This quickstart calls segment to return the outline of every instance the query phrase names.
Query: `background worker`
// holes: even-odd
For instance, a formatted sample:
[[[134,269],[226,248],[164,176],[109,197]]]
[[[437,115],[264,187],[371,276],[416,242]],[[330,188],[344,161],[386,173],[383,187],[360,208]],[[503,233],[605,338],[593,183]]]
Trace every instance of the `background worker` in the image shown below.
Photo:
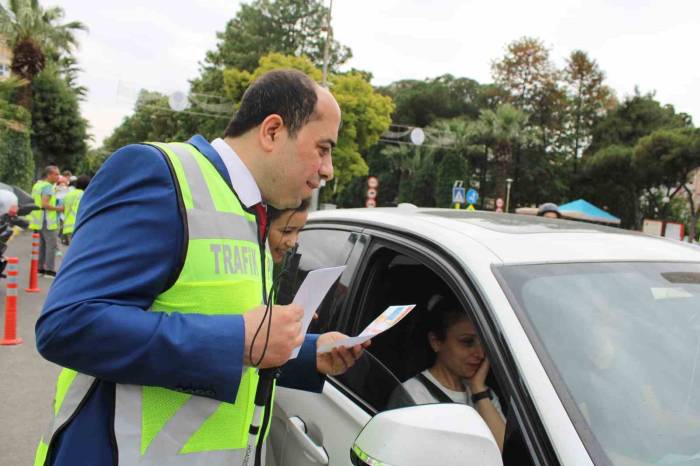
[[[79,204],[84,192],[90,181],[90,177],[86,175],[82,175],[75,180],[74,189],[67,192],[63,200],[64,211],[63,234],[67,245],[69,245],[75,226]]]
[[[47,166],[44,170],[43,177],[35,183],[32,189],[32,194],[35,204],[42,208],[30,212],[30,229],[40,233],[39,273],[49,278],[54,278],[56,274],[55,269],[55,259],[58,246],[58,240],[59,222],[58,213],[63,212],[63,206],[57,206],[54,186],[61,175],[57,166]]]
[[[280,209],[295,208],[325,179],[333,178],[331,151],[338,137],[340,110],[333,96],[299,71],[274,71],[259,77],[246,92],[223,138],[209,143],[201,135],[179,144],[130,145],[117,151],[104,164],[83,195],[72,243],[36,326],[37,347],[43,357],[67,368],[60,373],[52,426],[39,444],[35,464],[61,465],[178,464],[239,465],[248,436],[257,381],[255,369],[283,366],[281,386],[321,391],[325,374],[341,374],[363,353],[360,346],[317,355],[316,346],[345,337],[338,333],[301,336],[301,307],[274,305],[269,314],[263,301],[270,284],[271,258],[265,248],[267,221],[264,203]],[[288,362],[291,351],[301,344],[300,356]]]

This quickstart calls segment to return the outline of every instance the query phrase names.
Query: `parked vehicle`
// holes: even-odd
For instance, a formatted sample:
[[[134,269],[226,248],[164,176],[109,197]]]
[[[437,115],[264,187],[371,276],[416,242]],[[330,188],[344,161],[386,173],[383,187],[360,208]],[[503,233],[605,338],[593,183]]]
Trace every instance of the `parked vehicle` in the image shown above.
[[[321,396],[291,389],[277,388],[267,463],[279,466],[372,464],[419,465],[682,465],[700,465],[700,251],[683,243],[626,231],[572,221],[503,214],[401,206],[397,207],[314,212],[300,235],[298,284],[311,269],[347,265],[342,277],[324,301],[310,332],[337,330],[354,336],[390,304],[417,304],[416,309],[393,328],[375,339],[364,357],[342,377],[329,377]],[[436,290],[451,290],[476,325],[492,368],[488,384],[499,396],[506,420],[506,437],[502,455],[480,416],[471,408],[458,404],[411,406],[387,411],[388,400],[401,383],[427,367],[431,356],[425,335],[430,316],[425,305]]]

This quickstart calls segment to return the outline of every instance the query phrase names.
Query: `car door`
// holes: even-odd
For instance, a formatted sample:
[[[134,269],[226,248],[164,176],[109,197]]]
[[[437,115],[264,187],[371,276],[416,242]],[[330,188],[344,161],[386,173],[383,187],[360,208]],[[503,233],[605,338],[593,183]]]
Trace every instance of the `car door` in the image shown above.
[[[425,343],[419,330],[424,323],[408,318],[384,335],[376,339],[355,366],[341,376],[328,378],[321,395],[285,388],[278,389],[271,433],[272,453],[269,463],[277,466],[330,465],[352,466],[349,452],[358,434],[375,413],[398,406],[394,400],[403,398],[401,383],[425,368],[430,355],[420,351],[407,350]],[[349,265],[337,286],[321,307],[318,320],[313,324],[317,334],[336,329],[352,336],[358,332],[389,304],[418,304],[414,313],[419,313],[435,290],[446,286],[466,300],[470,286],[461,279],[447,283],[446,276],[458,277],[463,274],[449,266],[449,254],[390,233],[372,231],[372,236],[358,231],[345,234],[355,240],[346,260],[332,253],[341,249],[342,239],[330,229],[315,229],[302,232],[300,242],[302,272],[323,266]],[[514,458],[505,465],[550,464],[546,461],[533,460],[532,439],[523,442],[523,431],[535,436],[534,429],[523,426],[523,416],[514,409],[515,392],[499,393],[508,417],[507,427],[514,441],[508,449]],[[481,313],[484,309],[470,298],[472,311]],[[302,257],[305,251],[310,252],[307,260]],[[498,371],[511,370],[501,366]]]
[[[370,418],[369,413],[350,401],[339,386],[331,381],[325,384],[321,395],[304,391],[279,387],[276,392],[269,442],[268,464],[280,466],[299,466],[337,464],[350,464],[348,438],[353,439]],[[318,228],[310,227],[300,233],[298,253],[301,255],[297,280],[297,287],[309,271],[319,268],[343,265],[348,266],[339,281],[329,293],[317,312],[319,317],[312,325],[311,332],[321,333],[338,327],[342,311],[347,303],[348,290],[363,252],[367,244],[367,237],[358,231],[335,228]]]

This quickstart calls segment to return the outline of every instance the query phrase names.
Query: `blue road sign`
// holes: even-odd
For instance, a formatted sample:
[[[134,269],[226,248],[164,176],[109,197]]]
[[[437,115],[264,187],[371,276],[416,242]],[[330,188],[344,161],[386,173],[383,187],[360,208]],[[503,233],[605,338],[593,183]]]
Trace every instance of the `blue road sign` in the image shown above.
[[[473,205],[477,203],[479,196],[478,197],[478,193],[475,189],[471,189],[470,188],[466,194],[466,200],[468,204]]]
[[[455,203],[464,204],[466,199],[465,195],[465,191],[466,191],[464,187],[459,187],[455,186],[457,187],[453,187],[452,194],[452,203]]]

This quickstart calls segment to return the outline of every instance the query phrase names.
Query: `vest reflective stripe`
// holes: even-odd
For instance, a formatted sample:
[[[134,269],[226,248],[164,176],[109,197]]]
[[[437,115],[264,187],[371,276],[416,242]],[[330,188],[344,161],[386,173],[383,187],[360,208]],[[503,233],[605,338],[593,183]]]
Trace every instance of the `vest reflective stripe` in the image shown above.
[[[64,368],[59,375],[54,402],[54,415],[49,423],[48,427],[40,442],[35,459],[35,465],[43,465],[45,461],[48,448],[48,444],[59,428],[64,425],[73,414],[90,390],[96,378],[75,371],[70,369]]]
[[[64,211],[63,234],[72,234],[74,231],[77,214],[80,201],[83,195],[83,190],[75,189],[76,190],[69,191],[63,199]]]
[[[56,230],[58,227],[58,216],[56,211],[47,211],[43,209],[38,209],[33,211],[29,215],[30,223],[29,228],[33,230],[40,230],[43,228],[44,218],[46,219],[46,225],[48,230]],[[47,180],[38,180],[33,186],[32,191],[32,195],[34,202],[37,206],[42,206],[42,197],[41,192],[45,186],[52,186]],[[55,207],[57,202],[55,195],[52,194],[50,198],[49,204]]]
[[[182,466],[199,465],[203,466],[216,465],[234,466],[242,463],[243,449],[220,450],[181,454],[182,449],[187,442],[201,426],[203,419],[208,419],[222,403],[211,399],[193,396],[174,414],[144,451],[142,447],[142,431],[134,426],[141,426],[142,400],[142,387],[131,385],[117,385],[116,400],[117,412],[124,414],[115,417],[115,431],[119,454],[120,466],[142,465],[146,466],[167,465]]]
[[[213,212],[216,210],[212,198],[201,170],[198,165],[194,155],[186,148],[178,144],[169,144],[168,148],[177,155],[179,161],[183,168],[191,196],[192,204],[192,208]]]
[[[186,258],[179,276],[173,286],[159,295],[152,304],[151,312],[170,312],[210,314],[241,314],[263,302],[263,269],[267,280],[267,289],[271,285],[272,263],[268,247],[261,258],[256,218],[243,207],[212,164],[192,146],[187,144],[155,144],[170,160],[185,208],[188,238]],[[115,427],[119,465],[183,465],[229,466],[241,463],[248,438],[248,430],[253,411],[253,402],[258,379],[257,370],[245,367],[234,404],[157,387],[116,384]],[[37,464],[43,464],[48,446],[43,441],[37,451]]]
[[[206,211],[197,210],[188,212],[188,226],[190,239],[208,239],[231,238],[243,238],[250,237],[250,233],[256,234],[257,230],[257,225],[240,216],[224,212]]]

